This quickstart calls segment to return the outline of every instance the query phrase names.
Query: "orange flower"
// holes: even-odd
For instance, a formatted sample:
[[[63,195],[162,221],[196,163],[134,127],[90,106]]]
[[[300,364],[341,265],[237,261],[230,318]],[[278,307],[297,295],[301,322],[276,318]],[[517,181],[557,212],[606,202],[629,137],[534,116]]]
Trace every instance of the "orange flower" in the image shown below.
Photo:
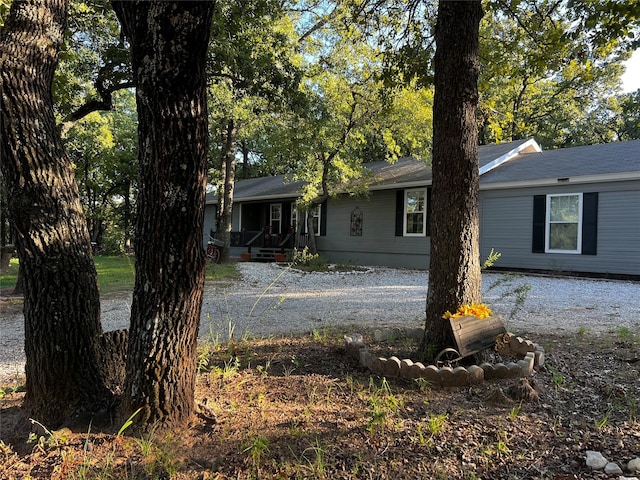
[[[474,316],[481,319],[487,318],[493,314],[490,308],[483,303],[479,304],[472,303],[472,304],[461,305],[455,313],[448,311],[441,317],[445,319],[456,318],[464,316]]]

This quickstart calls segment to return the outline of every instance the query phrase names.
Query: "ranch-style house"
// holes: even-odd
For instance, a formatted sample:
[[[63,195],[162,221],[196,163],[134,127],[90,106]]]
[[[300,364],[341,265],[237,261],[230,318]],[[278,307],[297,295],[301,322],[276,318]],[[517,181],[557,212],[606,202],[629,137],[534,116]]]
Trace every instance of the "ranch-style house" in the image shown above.
[[[640,278],[640,140],[543,151],[533,138],[500,144],[480,146],[480,247],[483,260],[492,249],[501,254],[497,267],[506,269]],[[318,250],[329,262],[427,269],[429,264],[430,239],[429,235],[431,170],[424,162],[411,158],[401,158],[396,163],[378,162],[365,164],[374,175],[367,195],[358,199],[346,194],[332,197],[312,212]],[[297,224],[302,218],[295,205],[303,185],[299,182],[288,182],[282,175],[237,181],[235,187],[232,229],[232,255],[251,253],[251,260],[274,260],[274,253],[288,253],[294,244]],[[206,204],[204,238],[208,240],[210,230],[215,229],[216,197],[209,193]],[[304,244],[304,221],[300,228]]]

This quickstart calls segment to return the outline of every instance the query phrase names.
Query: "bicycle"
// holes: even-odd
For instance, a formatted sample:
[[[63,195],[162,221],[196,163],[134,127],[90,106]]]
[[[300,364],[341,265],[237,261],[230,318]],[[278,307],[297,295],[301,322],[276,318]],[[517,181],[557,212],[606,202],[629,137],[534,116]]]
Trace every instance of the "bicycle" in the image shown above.
[[[206,253],[206,257],[211,260],[215,263],[220,263],[222,256],[222,251],[224,246],[224,242],[218,239],[210,237],[207,246]]]

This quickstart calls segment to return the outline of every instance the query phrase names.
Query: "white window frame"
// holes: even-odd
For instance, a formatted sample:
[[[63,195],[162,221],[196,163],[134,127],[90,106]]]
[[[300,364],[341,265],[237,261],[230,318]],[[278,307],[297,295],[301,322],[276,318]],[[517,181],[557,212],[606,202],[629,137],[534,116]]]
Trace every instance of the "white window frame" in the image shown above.
[[[273,203],[269,205],[270,217],[269,225],[272,226],[274,222],[274,220],[277,221],[279,226],[278,231],[272,231],[273,234],[280,234],[282,231],[282,204],[280,203]],[[275,218],[273,214],[274,212],[273,207],[277,207],[278,214],[278,218]]]
[[[420,237],[426,237],[427,225],[426,226],[427,218],[427,188],[413,188],[411,189],[406,189],[404,193],[403,223],[403,236]],[[407,232],[407,217],[409,213],[423,213],[422,229],[422,233],[411,233]],[[420,211],[408,212],[408,203],[409,193],[418,192],[422,192],[424,200],[423,203],[423,210]]]
[[[321,205],[315,205],[315,206],[311,208],[310,212],[307,213],[312,215],[312,222],[314,218],[317,218],[317,224],[318,225],[314,224],[314,236],[318,237],[320,236],[321,222],[321,209],[322,211]]]
[[[583,193],[564,193],[562,194],[547,194],[546,197],[545,233],[545,253],[582,254],[582,234],[583,212]],[[551,226],[553,224],[567,224],[569,223],[577,223],[577,242],[576,249],[571,250],[555,249],[550,248]],[[578,222],[558,221],[551,221],[551,202],[553,198],[557,198],[560,197],[578,197]]]
[[[292,226],[295,219],[296,223],[296,231],[298,228],[297,224],[300,213],[304,213],[304,224],[300,225],[300,230],[308,234],[308,224],[309,214],[313,218],[317,218],[317,228],[314,228],[314,236],[318,237],[321,236],[320,227],[321,229],[321,215],[322,207],[321,205],[317,205],[311,208],[311,211],[307,210],[301,212],[296,208],[295,204],[292,204]]]

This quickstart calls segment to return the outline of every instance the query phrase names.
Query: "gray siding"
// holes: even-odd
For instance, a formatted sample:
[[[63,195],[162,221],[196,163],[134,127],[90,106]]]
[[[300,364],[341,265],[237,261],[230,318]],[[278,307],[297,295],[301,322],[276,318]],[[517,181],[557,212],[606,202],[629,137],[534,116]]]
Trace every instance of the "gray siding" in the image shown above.
[[[640,181],[628,181],[596,184],[564,184],[531,188],[480,190],[480,243],[481,261],[485,260],[492,248],[503,255],[495,266],[505,268],[625,275],[640,276]],[[429,266],[430,237],[404,237],[395,235],[396,190],[372,191],[369,197],[359,199],[343,196],[328,200],[326,220],[327,235],[316,239],[319,250],[329,262],[425,269]],[[598,192],[597,255],[532,253],[533,196],[538,194]],[[357,207],[363,213],[362,236],[350,236],[351,213]],[[208,239],[208,232],[215,224],[213,204],[206,207],[204,241]],[[239,209],[236,203],[233,216],[233,230],[239,228]]]
[[[532,240],[533,195],[528,195],[509,197],[489,197],[481,193],[480,200],[480,242],[481,262],[485,261],[492,249],[500,253],[501,257],[496,264],[497,267],[533,268],[537,261],[531,255]],[[528,258],[529,264],[525,265]]]
[[[355,199],[344,196],[329,200],[327,207],[327,235],[318,238],[318,247],[321,252],[330,262],[366,265],[380,265],[407,268],[427,269],[429,264],[429,253],[430,243],[428,237],[403,237],[395,235],[395,190],[371,192],[369,198]],[[351,213],[358,206],[363,216],[362,236],[350,236]]]
[[[216,220],[215,216],[216,210],[216,206],[213,204],[206,204],[205,207],[204,221],[203,234],[203,239],[205,246],[209,238],[209,233],[211,229],[216,230]],[[232,231],[238,231],[240,222],[239,217],[239,213],[240,207],[237,203],[233,205],[232,220]]]
[[[616,182],[605,184],[562,185],[514,190],[500,190],[482,191],[480,196],[481,232],[481,258],[486,258],[492,248],[503,255],[495,266],[506,268],[517,268],[547,270],[559,272],[574,272],[627,275],[640,275],[640,182]],[[598,218],[597,255],[562,254],[552,253],[532,253],[533,196],[540,194],[565,193],[582,193],[598,192]]]
[[[216,206],[213,204],[209,204],[204,206],[204,219],[203,238],[205,238],[205,243],[209,236],[209,230],[213,229],[215,232],[216,226]],[[231,215],[231,230],[235,231],[239,230],[240,222],[240,207],[237,203],[233,203],[233,212]]]
[[[210,204],[205,206],[204,222],[203,233],[203,243],[205,248],[209,239],[209,233],[212,228],[215,232],[216,225],[216,221],[215,214],[216,209],[215,205]]]
[[[545,187],[493,190],[482,190],[480,194],[480,240],[481,262],[487,258],[492,248],[502,255],[496,266],[506,268],[606,274],[629,275],[640,275],[640,181],[601,184],[564,184]],[[324,256],[331,262],[427,269],[429,264],[430,237],[395,237],[395,191],[373,191],[368,199],[341,197],[329,201],[327,215],[327,236],[318,239],[318,246]],[[539,194],[598,192],[598,224],[597,255],[532,253],[533,196]],[[361,237],[350,235],[350,215],[357,206],[363,214],[363,233]]]
[[[240,219],[240,214],[242,206],[243,205],[234,203],[233,205],[232,212],[232,231],[239,231],[241,230]]]

